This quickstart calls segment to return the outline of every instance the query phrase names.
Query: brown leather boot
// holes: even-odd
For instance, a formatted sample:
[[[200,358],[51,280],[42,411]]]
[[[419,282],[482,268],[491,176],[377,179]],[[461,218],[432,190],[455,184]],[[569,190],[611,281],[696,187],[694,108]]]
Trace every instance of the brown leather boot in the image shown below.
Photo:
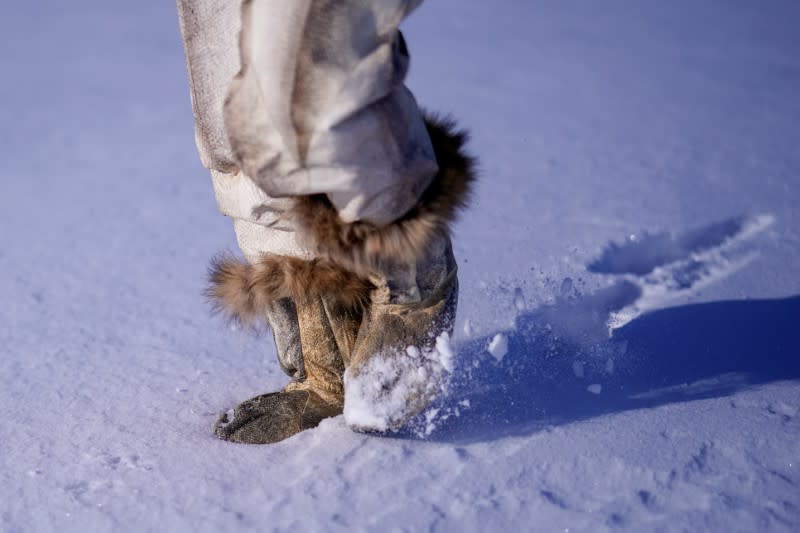
[[[336,416],[342,413],[344,398],[343,380],[344,360],[351,352],[361,318],[359,313],[347,309],[327,298],[319,297],[296,305],[296,311],[304,375],[288,384],[282,391],[258,396],[242,403],[230,412],[222,415],[215,425],[214,431],[219,438],[234,442],[257,444],[273,443],[287,438],[303,430],[315,427],[325,418]]]
[[[373,291],[372,301],[365,313],[345,376],[345,400],[344,413],[347,424],[355,430],[380,432],[399,429],[429,405],[436,395],[443,391],[453,363],[449,345],[456,313],[458,292],[457,269],[449,239],[444,237],[431,247],[431,254],[415,264],[393,267],[371,281],[378,287]]]

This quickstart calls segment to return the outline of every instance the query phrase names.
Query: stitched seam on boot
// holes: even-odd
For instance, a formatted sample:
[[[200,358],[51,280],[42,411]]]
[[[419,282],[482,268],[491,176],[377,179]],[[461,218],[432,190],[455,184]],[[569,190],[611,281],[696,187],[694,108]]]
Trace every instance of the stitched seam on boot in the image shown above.
[[[343,402],[344,391],[343,384],[328,385],[321,381],[310,379],[301,383],[291,382],[284,387],[283,391],[305,391],[315,394],[326,403],[331,405],[335,405]]]

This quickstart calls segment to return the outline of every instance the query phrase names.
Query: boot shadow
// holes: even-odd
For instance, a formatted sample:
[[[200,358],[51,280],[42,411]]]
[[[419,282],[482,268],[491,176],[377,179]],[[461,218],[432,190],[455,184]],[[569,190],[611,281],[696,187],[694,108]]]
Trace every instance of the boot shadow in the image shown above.
[[[616,412],[728,395],[740,390],[775,381],[800,379],[800,296],[771,300],[726,301],[680,306],[647,313],[614,331],[613,337],[595,343],[590,317],[601,317],[635,299],[638,289],[623,282],[579,302],[565,303],[519,315],[516,328],[507,334],[508,352],[499,362],[486,351],[492,336],[471,340],[458,347],[459,360],[448,395],[436,406],[444,415],[426,439],[462,443],[488,441],[512,435],[527,435],[550,427]],[[559,317],[573,328],[582,322],[583,336],[565,335],[557,321]]]
[[[586,266],[589,273],[618,277],[614,285],[590,294],[579,294],[568,285],[553,303],[519,315],[513,329],[503,332],[508,349],[505,355],[495,350],[495,358],[487,350],[495,335],[467,341],[456,347],[458,362],[449,388],[428,413],[428,419],[416,421],[407,434],[439,441],[460,442],[486,441],[511,435],[524,435],[556,425],[622,411],[724,395],[772,381],[800,379],[800,334],[797,325],[800,314],[800,296],[777,300],[728,301],[663,308],[679,297],[693,294],[697,288],[719,280],[743,267],[758,255],[759,236],[776,222],[771,214],[738,216],[682,232],[643,233],[622,243],[609,243],[600,257]],[[618,327],[609,335],[609,322]],[[431,413],[436,413],[434,424],[430,424]]]

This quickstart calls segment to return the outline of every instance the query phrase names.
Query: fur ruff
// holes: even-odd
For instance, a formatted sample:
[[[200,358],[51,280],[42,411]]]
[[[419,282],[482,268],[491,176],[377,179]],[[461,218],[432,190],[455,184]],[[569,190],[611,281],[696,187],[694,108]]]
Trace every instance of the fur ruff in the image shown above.
[[[425,255],[430,244],[442,236],[449,236],[450,226],[460,210],[466,206],[476,175],[476,161],[462,149],[469,138],[467,132],[457,129],[454,120],[426,114],[425,124],[431,139],[439,170],[415,207],[398,220],[381,227],[362,221],[343,223],[339,218],[336,210],[324,194],[298,197],[290,213],[297,223],[298,233],[317,255],[363,277],[368,277],[371,272],[380,271],[389,264],[407,264],[417,262]]]
[[[327,261],[318,259],[308,260],[288,256],[268,255],[253,265],[230,256],[224,255],[213,259],[209,269],[209,285],[205,293],[216,310],[243,325],[254,327],[266,321],[265,310],[278,299],[292,298],[298,305],[318,297],[333,299],[348,309],[363,309],[368,301],[373,286],[370,282]]]
[[[286,256],[266,255],[253,265],[224,254],[212,260],[209,271],[209,284],[206,295],[218,311],[246,326],[256,326],[266,320],[265,310],[278,299],[289,298],[300,304],[318,297],[331,299],[348,309],[363,310],[369,301],[374,286],[367,277],[393,263],[415,263],[425,255],[430,244],[439,237],[449,235],[449,227],[468,200],[475,177],[475,160],[464,152],[463,147],[468,138],[467,133],[457,129],[452,119],[426,115],[425,123],[432,142],[439,170],[417,205],[402,217],[391,224],[381,227],[365,222],[343,223],[325,195],[298,197],[290,213],[298,224],[298,232],[318,255],[318,259],[308,260]]]

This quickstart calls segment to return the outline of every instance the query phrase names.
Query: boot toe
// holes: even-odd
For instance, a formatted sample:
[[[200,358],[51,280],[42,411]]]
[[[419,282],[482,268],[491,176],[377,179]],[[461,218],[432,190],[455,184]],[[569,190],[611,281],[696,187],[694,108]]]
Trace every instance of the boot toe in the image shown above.
[[[218,438],[231,442],[251,444],[266,444],[278,442],[294,435],[305,429],[317,426],[322,419],[339,414],[342,409],[334,405],[327,405],[314,393],[304,390],[294,390],[267,394],[245,401],[234,409],[222,414],[214,425],[214,433]]]

